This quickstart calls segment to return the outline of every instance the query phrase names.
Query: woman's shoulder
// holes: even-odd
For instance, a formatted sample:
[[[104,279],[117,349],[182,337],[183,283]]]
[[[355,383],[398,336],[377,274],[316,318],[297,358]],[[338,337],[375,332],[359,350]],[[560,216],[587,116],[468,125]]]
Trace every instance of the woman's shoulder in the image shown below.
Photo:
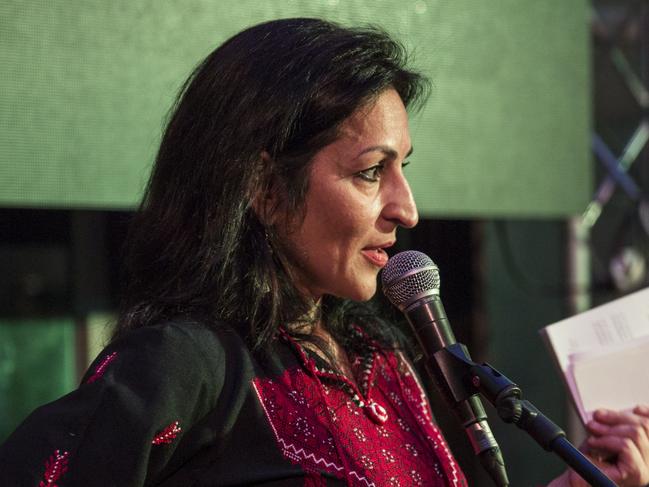
[[[207,321],[184,318],[177,318],[143,326],[121,333],[119,337],[112,341],[111,346],[121,347],[134,345],[155,347],[163,349],[185,347],[196,347],[200,349],[221,346],[223,341],[241,340],[234,328],[225,322],[208,323]]]
[[[110,343],[93,362],[76,390],[53,402],[36,409],[0,447],[0,485],[27,485],[27,477],[36,483],[49,475],[52,465],[58,465],[58,473],[63,474],[63,467],[70,470],[65,476],[70,485],[92,485],[97,478],[113,479],[112,485],[143,485],[146,478],[154,478],[168,469],[177,469],[184,455],[191,455],[213,439],[203,431],[194,433],[193,427],[206,417],[218,401],[235,402],[239,393],[224,385],[237,374],[228,370],[239,368],[236,356],[245,361],[248,356],[244,342],[232,328],[227,326],[209,326],[204,323],[175,320],[133,330]],[[175,456],[176,448],[182,442],[186,445],[180,458]],[[119,462],[117,470],[113,462]]]
[[[225,323],[208,324],[198,320],[176,319],[141,327],[127,332],[107,345],[90,366],[81,383],[93,382],[107,370],[109,364],[114,367],[120,363],[131,369],[136,368],[142,372],[153,371],[156,375],[165,374],[168,378],[176,375],[182,376],[189,371],[210,374],[218,373],[222,366],[227,355],[246,353],[246,345],[237,332],[230,326]]]

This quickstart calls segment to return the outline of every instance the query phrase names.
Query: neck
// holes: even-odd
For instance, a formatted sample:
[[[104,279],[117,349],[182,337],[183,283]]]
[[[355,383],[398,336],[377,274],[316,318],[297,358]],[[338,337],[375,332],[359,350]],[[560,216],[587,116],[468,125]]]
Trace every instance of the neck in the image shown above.
[[[320,347],[313,343],[304,344],[311,350],[315,351],[320,357],[329,362],[333,369],[344,375],[354,383],[355,379],[352,369],[350,360],[346,350],[340,345],[322,323],[318,322],[312,330],[312,335],[318,339],[318,344],[322,344]]]

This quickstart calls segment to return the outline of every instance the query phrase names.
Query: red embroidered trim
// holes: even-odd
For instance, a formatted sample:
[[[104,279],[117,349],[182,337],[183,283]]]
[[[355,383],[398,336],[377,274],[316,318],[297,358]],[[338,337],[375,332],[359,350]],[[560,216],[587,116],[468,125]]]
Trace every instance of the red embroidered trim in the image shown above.
[[[182,430],[182,429],[179,425],[179,421],[176,421],[165,428],[161,432],[156,435],[152,441],[153,445],[167,444],[171,443]]]
[[[109,355],[105,357],[97,367],[94,372],[92,376],[87,379],[86,384],[92,383],[102,377],[107,367],[117,356],[117,352],[114,352]]]
[[[45,463],[45,470],[43,474],[43,479],[39,483],[39,487],[57,487],[56,481],[57,481],[68,471],[68,466],[67,468],[69,452],[67,451],[61,452],[60,450],[56,450]]]
[[[288,369],[281,376],[270,379],[254,378],[253,386],[283,454],[289,460],[300,465],[307,473],[325,472],[347,481],[350,486],[428,485],[436,487],[467,484],[439,431],[432,422],[423,391],[409,370],[400,371],[399,360],[391,353],[378,353],[376,359],[375,385],[371,387],[371,397],[386,408],[387,418],[384,424],[376,425],[365,413],[364,409],[352,402],[346,392],[336,387],[326,387],[319,381],[318,376],[307,373],[301,368]]]

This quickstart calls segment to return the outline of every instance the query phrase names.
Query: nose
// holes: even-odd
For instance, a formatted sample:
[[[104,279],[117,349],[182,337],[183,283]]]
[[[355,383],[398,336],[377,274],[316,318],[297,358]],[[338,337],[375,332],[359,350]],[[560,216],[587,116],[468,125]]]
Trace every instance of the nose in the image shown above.
[[[383,217],[394,224],[407,228],[413,228],[418,222],[418,213],[416,204],[409,184],[402,172],[400,170],[399,173],[393,181],[383,208]]]

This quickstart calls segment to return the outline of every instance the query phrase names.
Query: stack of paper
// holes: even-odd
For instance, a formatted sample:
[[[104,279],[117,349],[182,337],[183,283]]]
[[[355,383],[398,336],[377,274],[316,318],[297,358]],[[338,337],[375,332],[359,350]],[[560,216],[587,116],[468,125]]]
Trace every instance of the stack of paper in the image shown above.
[[[581,418],[584,423],[591,419],[593,411],[600,408],[620,410],[629,410],[638,404],[649,404],[649,287],[630,295],[545,327],[541,331],[557,363]]]

